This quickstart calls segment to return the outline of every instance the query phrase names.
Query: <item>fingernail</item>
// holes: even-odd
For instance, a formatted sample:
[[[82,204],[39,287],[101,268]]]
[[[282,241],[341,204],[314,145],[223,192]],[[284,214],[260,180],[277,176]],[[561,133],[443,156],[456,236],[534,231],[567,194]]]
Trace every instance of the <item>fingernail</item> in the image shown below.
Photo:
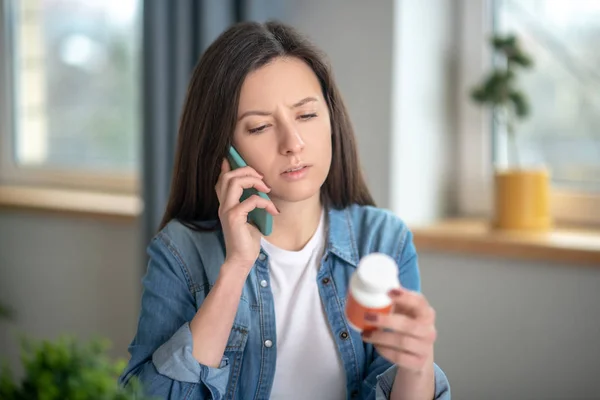
[[[368,338],[372,335],[372,331],[363,331],[362,336],[364,338]]]
[[[365,318],[366,321],[374,322],[377,321],[378,317],[378,315],[374,313],[366,313],[364,318]]]
[[[396,288],[389,291],[389,295],[393,297],[397,297],[401,295],[403,292],[399,289]]]

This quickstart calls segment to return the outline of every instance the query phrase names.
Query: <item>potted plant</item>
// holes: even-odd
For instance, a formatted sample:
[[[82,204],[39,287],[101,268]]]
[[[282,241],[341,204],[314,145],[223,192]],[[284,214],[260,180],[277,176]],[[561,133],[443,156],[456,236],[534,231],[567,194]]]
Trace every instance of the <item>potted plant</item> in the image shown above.
[[[148,399],[143,394],[140,382],[133,381],[125,388],[119,387],[117,383],[118,376],[125,366],[123,361],[115,363],[111,362],[106,354],[108,342],[99,340],[93,340],[86,344],[81,344],[73,338],[64,337],[54,341],[40,341],[22,340],[22,359],[24,370],[24,376],[20,382],[15,381],[10,370],[5,365],[0,371],[0,399],[5,400],[140,400]]]
[[[516,137],[518,121],[525,119],[531,112],[527,96],[519,87],[517,80],[517,71],[529,68],[533,65],[531,57],[523,51],[516,36],[510,35],[494,35],[490,41],[494,54],[499,61],[486,77],[470,91],[471,99],[481,105],[490,107],[497,127],[505,129],[508,153],[508,166],[503,168],[496,165],[494,180],[494,207],[493,226],[498,229],[521,230],[548,230],[552,225],[550,213],[549,196],[549,174],[546,168],[532,167],[526,168],[519,156],[518,142]]]

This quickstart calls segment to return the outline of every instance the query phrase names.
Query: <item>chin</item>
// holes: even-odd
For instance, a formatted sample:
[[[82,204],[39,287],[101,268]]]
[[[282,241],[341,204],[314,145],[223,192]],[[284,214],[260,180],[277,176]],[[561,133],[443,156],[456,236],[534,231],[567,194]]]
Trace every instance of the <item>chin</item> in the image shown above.
[[[314,184],[312,185],[303,185],[303,187],[282,187],[277,190],[273,187],[272,197],[279,200],[292,203],[305,201],[320,195],[320,190],[322,186]]]

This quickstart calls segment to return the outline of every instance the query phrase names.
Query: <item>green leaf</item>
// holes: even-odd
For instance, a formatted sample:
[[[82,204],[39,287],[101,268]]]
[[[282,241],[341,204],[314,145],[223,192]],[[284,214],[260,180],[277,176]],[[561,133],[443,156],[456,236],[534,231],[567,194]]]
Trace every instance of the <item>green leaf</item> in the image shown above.
[[[0,371],[0,399],[9,400],[17,400],[17,387],[13,380],[12,374],[6,363],[3,363],[2,368]]]
[[[510,34],[505,36],[501,35],[496,35],[492,36],[491,41],[492,46],[498,51],[502,51],[505,49],[510,48],[515,46],[517,42],[516,36],[514,34]]]
[[[533,60],[522,48],[516,35],[514,34],[507,34],[505,35],[497,34],[490,37],[490,44],[497,56],[503,57],[506,62],[500,64],[491,69],[482,79],[478,84],[473,87],[469,93],[471,100],[479,104],[488,106],[493,109],[500,107],[505,108],[514,116],[521,119],[527,117],[531,112],[531,108],[526,94],[519,89],[519,83],[517,80],[517,72],[521,69],[530,68],[534,65]]]
[[[38,342],[24,337],[21,342],[22,350],[22,360],[25,373],[24,379],[19,383],[14,382],[9,370],[5,367],[0,376],[0,399],[5,400],[125,400],[144,400],[149,399],[144,395],[142,386],[137,380],[132,379],[126,388],[119,387],[116,380],[125,367],[124,361],[111,361],[107,354],[110,344],[107,340],[96,339],[83,344],[73,337],[62,337],[54,341],[43,340]]]
[[[516,91],[512,91],[510,94],[510,99],[516,115],[520,118],[526,118],[529,114],[530,108],[528,103],[524,95],[520,92]]]
[[[533,65],[533,60],[529,56],[525,54],[519,53],[520,54],[515,54],[511,59],[512,62],[521,66],[525,68],[531,68]]]

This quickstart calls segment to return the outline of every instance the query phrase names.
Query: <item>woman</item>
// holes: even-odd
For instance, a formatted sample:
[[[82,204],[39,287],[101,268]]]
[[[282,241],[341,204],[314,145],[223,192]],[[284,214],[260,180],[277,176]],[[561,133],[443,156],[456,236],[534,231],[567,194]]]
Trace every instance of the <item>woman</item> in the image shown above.
[[[427,399],[450,397],[448,381],[432,360],[435,335],[434,312],[421,294],[417,258],[407,226],[392,214],[375,207],[360,170],[352,127],[338,90],[321,55],[292,28],[273,22],[238,24],[222,34],[204,53],[192,76],[182,116],[170,198],[160,231],[148,247],[150,260],[144,286],[138,332],[130,347],[131,359],[120,381],[124,384],[137,375],[151,395],[173,399],[333,399],[356,398]],[[372,252],[385,252],[398,262],[403,289],[390,294],[395,304],[394,314],[370,320],[380,328],[367,337],[350,329],[343,312],[349,278],[361,257]],[[261,207],[273,216],[272,234],[265,238],[247,219],[249,211]],[[232,171],[225,157],[231,144],[250,166]],[[270,200],[256,196],[240,202],[244,187],[267,193]]]

